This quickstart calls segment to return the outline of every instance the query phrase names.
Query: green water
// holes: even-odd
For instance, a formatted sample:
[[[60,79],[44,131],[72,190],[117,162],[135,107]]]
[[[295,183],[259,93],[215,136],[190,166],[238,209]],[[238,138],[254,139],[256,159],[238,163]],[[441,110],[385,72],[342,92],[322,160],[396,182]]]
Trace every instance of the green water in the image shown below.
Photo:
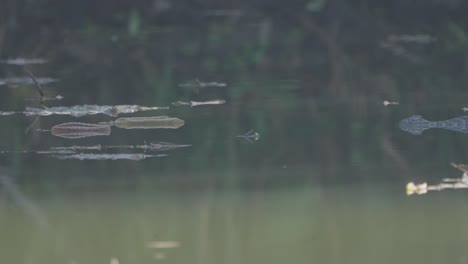
[[[117,3],[113,1],[87,1],[69,2],[0,0],[0,60],[19,58],[45,59],[48,63],[25,65],[0,64],[0,113],[14,114],[0,117],[0,263],[84,264],[89,263],[360,263],[468,263],[467,190],[446,189],[407,197],[405,187],[408,182],[438,184],[445,178],[459,179],[462,173],[450,166],[450,162],[468,164],[467,135],[434,128],[417,137],[401,130],[397,123],[411,115],[420,115],[429,120],[446,120],[465,114],[461,108],[468,107],[468,35],[467,4],[461,1],[326,1],[260,1],[219,3],[207,0],[177,2],[162,0]],[[118,118],[168,116],[184,120],[184,126],[174,129],[122,129],[114,126],[110,135],[71,139],[55,137],[47,130],[66,122],[109,123]],[[130,105],[170,107],[166,109],[113,116],[112,108],[102,114],[80,116],[54,115],[32,118],[22,112],[28,108],[86,105]],[[80,150],[76,153],[111,154],[131,154],[123,157],[147,157],[143,160],[79,160],[41,153],[52,148],[98,146],[103,149]],[[41,80],[59,80],[42,86],[45,97],[63,96],[63,100],[40,103],[39,93],[24,68]],[[192,146],[159,152],[135,147],[158,142]],[[258,135],[258,140],[249,141],[239,136],[251,130]],[[191,102],[224,102],[190,107]],[[209,87],[192,85],[200,82],[222,84]],[[399,102],[385,106],[384,101]],[[7,80],[24,80],[15,84]]]
[[[111,191],[100,193],[77,193],[65,195],[41,195],[31,196],[46,218],[42,224],[29,217],[28,213],[14,207],[11,202],[3,201],[0,207],[0,219],[3,247],[2,262],[13,263],[109,263],[111,258],[116,258],[122,263],[153,263],[157,262],[178,263],[282,263],[286,262],[303,263],[317,262],[324,263],[380,263],[411,262],[438,263],[442,262],[463,263],[467,258],[465,246],[468,229],[464,223],[467,216],[463,195],[438,195],[422,198],[410,198],[398,193],[396,186],[350,186],[322,188],[318,187],[296,188],[285,190],[216,192],[207,190],[203,192],[161,192]],[[164,249],[151,249],[146,245],[151,241],[178,241],[177,247]]]

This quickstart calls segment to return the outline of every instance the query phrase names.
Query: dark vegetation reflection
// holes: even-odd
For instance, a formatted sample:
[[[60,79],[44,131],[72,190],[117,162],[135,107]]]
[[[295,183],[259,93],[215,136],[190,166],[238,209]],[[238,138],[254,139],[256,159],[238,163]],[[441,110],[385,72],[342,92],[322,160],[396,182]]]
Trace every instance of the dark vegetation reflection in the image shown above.
[[[318,182],[386,180],[405,181],[414,174],[409,165],[421,156],[420,148],[415,147],[402,153],[400,148],[410,139],[394,129],[402,118],[418,114],[441,120],[456,115],[463,102],[465,76],[462,71],[465,42],[464,17],[460,11],[465,4],[456,1],[446,4],[435,1],[424,4],[397,2],[389,6],[379,2],[344,3],[339,1],[316,1],[296,3],[284,6],[278,2],[241,4],[237,6],[178,4],[163,1],[127,6],[123,4],[97,4],[91,9],[78,7],[72,17],[68,8],[45,2],[8,2],[2,10],[1,36],[2,79],[19,78],[22,82],[2,81],[0,98],[3,111],[45,114],[61,106],[106,105],[144,105],[164,107],[179,103],[193,105],[197,102],[226,102],[220,105],[204,105],[194,109],[174,108],[161,114],[179,117],[189,123],[182,130],[169,134],[165,132],[121,134],[103,143],[133,144],[137,141],[183,141],[195,145],[188,153],[167,161],[164,165],[145,164],[146,169],[197,171],[207,169],[222,170],[226,168],[313,168],[317,173],[293,177],[286,182]],[[42,149],[48,145],[68,144],[55,141],[46,134],[33,133],[24,138],[19,132],[29,125],[30,119],[17,117],[0,119],[4,130],[2,150]],[[35,95],[30,78],[23,72],[22,67],[26,67],[35,74],[47,97],[63,96],[63,100],[46,102],[49,111],[26,99]],[[48,129],[57,124],[68,122],[98,123],[107,121],[95,116],[74,120],[52,117],[39,119],[35,128]],[[232,139],[251,129],[263,136],[254,146]],[[253,184],[283,183],[286,177],[269,175],[245,178]],[[417,19],[413,13],[400,11],[417,9],[434,15],[434,20]],[[362,173],[361,167],[376,173],[389,164],[395,164],[378,177]],[[45,160],[25,160],[21,157],[3,157],[6,163],[14,160],[36,164]],[[437,139],[443,142],[453,142],[454,138],[443,135]],[[426,156],[422,162],[433,164]],[[113,114],[113,109],[102,112]]]
[[[156,132],[120,133],[102,144],[134,144],[143,140],[187,142],[195,146],[190,151],[163,165],[144,164],[146,169],[199,171],[241,168],[291,168],[312,169],[319,173],[288,177],[267,175],[234,180],[210,179],[220,183],[272,184],[316,182],[408,181],[416,174],[411,164],[435,164],[421,150],[417,143],[410,149],[401,150],[411,139],[395,129],[403,118],[413,115],[424,115],[431,119],[445,120],[458,115],[463,105],[465,76],[463,72],[466,33],[464,16],[459,12],[466,4],[456,1],[446,4],[435,1],[424,4],[397,2],[387,7],[378,2],[343,3],[339,1],[310,1],[283,6],[279,3],[253,3],[239,6],[174,4],[164,1],[127,6],[123,4],[97,5],[91,10],[78,8],[77,13],[65,20],[68,8],[45,2],[17,3],[8,1],[4,5],[0,31],[0,70],[1,114],[6,116],[21,113],[27,116],[64,114],[83,118],[76,120],[54,117],[38,119],[33,128],[45,130],[66,122],[95,123],[111,122],[88,114],[101,113],[113,116],[127,111],[154,110],[160,115],[177,116],[189,123],[177,133]],[[1,148],[5,151],[43,150],[47,147],[67,145],[34,130],[25,137],[19,132],[31,125],[32,119],[15,116],[0,119],[4,131]],[[460,137],[444,134],[437,137],[438,144],[429,144],[433,152],[449,154],[448,160],[463,160],[465,154],[445,149],[435,151],[437,145],[455,146]],[[43,88],[45,108],[31,98],[37,97],[32,79],[23,71],[24,67],[35,74],[37,81]],[[18,166],[25,162],[34,165],[47,161],[16,156],[2,156],[5,165],[16,159]],[[421,9],[437,18],[429,22],[408,11]],[[256,142],[252,145],[233,139],[251,130],[262,136],[257,142],[254,135],[244,136],[245,142]],[[47,20],[46,16],[61,18],[60,23]],[[388,165],[386,173],[376,173]],[[184,105],[200,107],[183,109]],[[55,162],[54,167],[64,166]],[[363,166],[369,173],[362,173]]]
[[[0,255],[0,262],[79,263],[130,263],[166,260],[173,262],[224,263],[309,263],[313,259],[320,263],[466,262],[466,236],[464,202],[468,156],[466,145],[467,118],[461,114],[467,109],[468,4],[463,1],[347,1],[333,0],[222,2],[153,0],[133,2],[88,1],[68,2],[7,0],[0,3],[0,163],[0,205],[2,245],[14,245],[15,250]],[[447,163],[464,173],[461,177],[450,176],[455,172]],[[405,193],[426,195],[404,197]]]

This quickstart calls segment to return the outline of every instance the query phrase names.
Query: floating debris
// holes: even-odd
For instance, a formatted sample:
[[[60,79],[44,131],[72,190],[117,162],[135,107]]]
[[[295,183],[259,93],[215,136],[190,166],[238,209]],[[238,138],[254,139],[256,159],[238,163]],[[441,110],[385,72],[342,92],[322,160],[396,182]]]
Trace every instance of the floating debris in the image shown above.
[[[260,138],[260,134],[256,132],[253,131],[255,130],[249,130],[249,131],[241,135],[239,135],[236,137],[243,138],[249,142],[252,143],[255,141],[258,141]]]
[[[32,153],[39,154],[70,154],[75,154],[76,152],[77,151],[69,150],[62,150],[56,149],[58,150],[50,149],[52,150],[35,151],[31,151]]]
[[[450,165],[455,168],[465,173],[468,173],[468,165],[464,164],[457,164],[453,162],[451,162]]]
[[[16,114],[19,112],[7,111],[2,111],[4,112],[0,112],[0,116],[7,116]]]
[[[460,182],[467,183],[468,185],[468,165],[464,164],[458,164],[451,162],[450,165],[455,168],[463,172],[462,177],[453,179],[454,178],[446,178],[442,180],[445,182]]]
[[[101,124],[92,124],[76,122],[70,122],[61,124],[52,127],[50,131],[52,135],[64,138],[70,139],[74,139],[95,136],[109,136],[111,132],[111,128],[109,125]]]
[[[32,97],[30,98],[26,98],[26,100],[31,101],[38,101],[42,102],[47,101],[58,101],[63,99],[64,97],[61,95],[57,95],[53,97],[47,97],[45,96],[41,98],[36,98]]]
[[[0,85],[7,85],[15,87],[15,86],[24,85],[31,85],[35,84],[34,80],[33,80],[29,77],[9,77],[11,78],[6,78],[0,79]],[[38,77],[40,78],[36,78],[37,83],[44,85],[60,81],[57,79],[46,77]]]
[[[95,150],[99,151],[103,148],[102,147],[99,143],[98,145],[88,146],[77,146],[59,147],[51,147],[51,150],[62,151],[74,151],[81,150]]]
[[[417,184],[416,184],[413,182],[409,182],[406,186],[406,193],[407,195],[420,194],[424,194],[428,192],[427,187],[428,187],[427,183]]]
[[[51,150],[58,151],[60,150],[65,151],[65,150],[72,151],[93,150],[100,151],[104,149],[114,149],[119,148],[136,149],[140,149],[146,151],[166,151],[178,148],[190,147],[193,145],[180,145],[172,143],[166,142],[160,142],[156,143],[152,143],[140,145],[113,145],[103,146],[99,144],[98,145],[84,146],[79,146],[57,147],[51,147]]]
[[[99,144],[95,145],[85,146],[78,146],[74,145],[72,146],[52,147],[48,150],[41,150],[37,151],[33,150],[4,150],[0,151],[0,154],[19,153],[27,154],[54,155],[79,154],[86,154],[84,153],[77,153],[77,151],[99,151],[107,149],[118,149],[122,148],[131,149],[138,149],[146,151],[167,151],[178,148],[190,147],[193,145],[179,145],[171,143],[165,142],[160,142],[158,143],[154,143],[139,145],[105,145],[103,146]],[[166,156],[163,154],[155,156],[161,157]]]
[[[39,64],[44,64],[48,62],[48,60],[40,58],[29,59],[25,58],[16,58],[14,59],[8,59],[0,60],[0,63],[14,65],[20,65]]]
[[[29,150],[4,150],[0,151],[0,154],[19,153],[26,154],[70,154],[77,153],[73,150],[61,149],[55,149],[51,148],[50,150],[43,150],[39,151]]]
[[[216,105],[225,104],[226,102],[225,100],[221,99],[216,99],[218,100],[202,101],[192,101],[188,102],[180,101],[173,102],[172,105],[176,106],[180,106],[187,105],[192,107],[206,105]]]
[[[447,120],[441,121],[429,121],[425,119],[418,115],[414,115],[400,121],[399,125],[400,129],[406,132],[416,135],[420,135],[426,130],[432,128],[441,128],[463,133],[468,133],[468,116],[462,116]]]
[[[166,142],[160,142],[156,143],[152,143],[140,145],[125,145],[105,146],[101,147],[105,149],[116,148],[122,148],[137,149],[141,149],[145,151],[149,150],[150,151],[166,151],[174,149],[179,148],[191,147],[192,145],[188,144],[184,145],[180,145],[172,143]]]
[[[426,183],[416,184],[413,182],[409,182],[406,187],[406,191],[407,195],[418,194],[424,194],[430,191],[439,191],[447,189],[463,189],[468,188],[468,165],[464,164],[456,164],[451,161],[450,165],[455,168],[463,172],[462,177],[458,178],[446,178],[442,179],[442,183],[435,185],[429,185]]]
[[[394,101],[390,101],[384,100],[383,103],[384,106],[393,105],[399,105],[399,102]]]
[[[426,193],[429,191],[439,191],[447,189],[464,189],[468,188],[468,183],[462,182],[457,182],[449,183],[445,182],[435,185],[429,185],[426,183],[416,184],[412,182],[409,182],[406,187],[406,191],[407,195],[417,194],[421,195]]]
[[[6,150],[0,151],[0,154],[16,153],[45,155],[54,158],[63,160],[67,159],[88,160],[140,160],[153,157],[164,157],[168,156],[167,154],[147,155],[144,153],[87,153],[85,152],[77,153],[77,151],[100,151],[106,149],[115,149],[119,148],[138,149],[145,151],[166,151],[178,148],[189,147],[193,145],[179,145],[167,142],[160,142],[158,143],[154,143],[139,145],[113,145],[103,146],[99,144],[87,146],[78,146],[74,145],[72,146],[52,147],[48,150],[41,150],[37,151],[33,150],[28,150],[10,151]]]
[[[176,129],[184,125],[184,120],[178,118],[166,116],[157,116],[153,117],[133,117],[119,118],[113,121],[107,122],[103,122],[103,124],[107,123],[108,125],[112,125],[116,126],[120,128],[129,129]]]
[[[198,79],[194,79],[196,80],[189,81],[178,85],[181,87],[199,88],[210,87],[226,87],[227,85],[226,83],[218,82],[203,82]]]
[[[136,160],[141,160],[154,157],[163,157],[167,156],[166,154],[150,155],[142,153],[110,153],[106,154],[88,153],[79,153],[77,154],[55,155],[50,155],[50,157],[56,158],[62,160],[72,159],[81,160]]]
[[[156,110],[169,109],[169,107],[150,107],[135,105],[117,105],[113,106],[105,105],[78,105],[74,106],[65,106],[42,108],[31,107],[27,107],[23,112],[1,112],[0,110],[0,115],[23,114],[26,116],[39,116],[62,115],[68,115],[76,117],[80,117],[90,115],[102,114],[115,117],[121,114],[125,114],[134,113],[142,111],[151,111]]]
[[[138,148],[144,149],[145,150],[160,151],[173,150],[171,149],[182,148],[190,147],[193,145],[189,144],[185,144],[179,145],[181,144],[176,144],[168,142],[160,142],[156,143],[152,143],[138,146]]]

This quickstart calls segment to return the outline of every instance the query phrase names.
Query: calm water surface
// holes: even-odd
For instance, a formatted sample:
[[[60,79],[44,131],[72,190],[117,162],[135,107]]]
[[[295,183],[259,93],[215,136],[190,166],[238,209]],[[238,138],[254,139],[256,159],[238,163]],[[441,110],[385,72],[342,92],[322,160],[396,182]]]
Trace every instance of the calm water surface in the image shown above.
[[[29,196],[43,215],[45,219],[37,219],[8,200],[2,200],[0,224],[6,248],[2,256],[3,261],[13,263],[108,263],[114,257],[122,263],[153,263],[157,262],[180,263],[190,262],[201,263],[282,263],[286,262],[307,263],[314,261],[325,263],[375,263],[414,262],[437,263],[443,262],[464,263],[468,260],[464,246],[468,230],[464,224],[467,215],[464,195],[443,193],[423,198],[409,198],[398,194],[398,188],[394,186],[352,186],[293,188],[286,190],[216,192],[212,191],[179,193],[159,191],[110,191],[102,193],[67,194],[53,195],[38,194]],[[148,244],[152,241],[167,241],[178,242],[173,248],[154,249]]]
[[[399,120],[418,114],[429,120],[447,120],[464,114],[462,107],[467,107],[468,23],[463,1],[392,1],[361,1],[351,4],[340,1],[279,2],[223,3],[154,0],[130,4],[80,1],[69,6],[45,1],[8,1],[0,4],[0,246],[0,263],[113,263],[468,263],[467,191],[447,189],[407,197],[405,187],[408,182],[438,184],[445,178],[460,179],[462,172],[451,167],[450,162],[468,164],[467,134],[441,129],[431,129],[418,136],[400,130]],[[155,116],[169,116],[184,120],[170,129],[123,129],[148,128],[148,124],[112,126],[110,135],[70,139],[53,136],[48,130],[57,125],[70,122],[111,124],[118,118],[138,117],[148,121]],[[51,107],[83,105],[169,107],[165,109],[118,115],[105,106],[105,114],[28,116],[27,106],[43,112]],[[49,152],[69,146],[81,157],[130,157],[134,160],[78,160],[66,153]],[[192,146],[159,152],[141,146],[157,141]],[[38,91],[24,68],[36,75],[46,99],[41,105]],[[251,130],[258,140],[239,137]],[[35,64],[22,65],[25,59],[35,59]],[[203,106],[196,102],[218,102]]]

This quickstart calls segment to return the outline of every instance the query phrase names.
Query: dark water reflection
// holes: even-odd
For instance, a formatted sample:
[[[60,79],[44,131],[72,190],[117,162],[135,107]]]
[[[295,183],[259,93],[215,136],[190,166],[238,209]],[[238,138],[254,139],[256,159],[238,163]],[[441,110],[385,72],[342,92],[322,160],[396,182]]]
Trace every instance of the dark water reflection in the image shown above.
[[[17,59],[15,64],[0,63],[0,163],[3,182],[0,188],[0,263],[150,263],[154,262],[241,263],[398,263],[468,263],[465,199],[468,192],[444,187],[460,184],[460,173],[448,164],[468,164],[467,135],[444,129],[430,129],[418,137],[400,130],[399,121],[417,114],[429,120],[447,120],[461,115],[468,99],[466,66],[468,55],[467,4],[461,1],[358,1],[314,1],[304,2],[254,1],[250,3],[221,3],[155,0],[129,4],[112,2],[61,4],[42,1],[8,1],[0,4],[0,60]],[[69,123],[113,124],[116,105],[132,111],[118,116],[124,129],[116,127],[109,136],[69,139],[35,131]],[[185,121],[179,129],[147,129],[149,124],[128,121],[148,121],[150,116],[169,116]],[[432,190],[424,195],[405,197],[405,185],[414,181],[413,193],[421,192],[424,181],[432,187],[445,182],[443,191]],[[25,77],[25,69],[37,76],[45,98],[58,98],[62,100],[41,100],[33,81]],[[412,132],[431,127],[415,122],[403,127]],[[168,145],[150,145],[159,141],[188,146],[167,151]],[[61,149],[71,159],[55,159],[48,154]],[[26,59],[44,59],[43,63],[23,65]],[[103,160],[108,154],[134,160]],[[81,111],[79,115],[68,115],[70,105]],[[143,106],[163,107],[134,113]],[[147,244],[171,247],[164,249],[149,249]],[[24,115],[29,108],[33,116],[43,113],[38,119]],[[93,157],[100,160],[81,160],[70,157]],[[163,148],[153,153],[150,147]],[[100,146],[122,146],[105,149]]]

